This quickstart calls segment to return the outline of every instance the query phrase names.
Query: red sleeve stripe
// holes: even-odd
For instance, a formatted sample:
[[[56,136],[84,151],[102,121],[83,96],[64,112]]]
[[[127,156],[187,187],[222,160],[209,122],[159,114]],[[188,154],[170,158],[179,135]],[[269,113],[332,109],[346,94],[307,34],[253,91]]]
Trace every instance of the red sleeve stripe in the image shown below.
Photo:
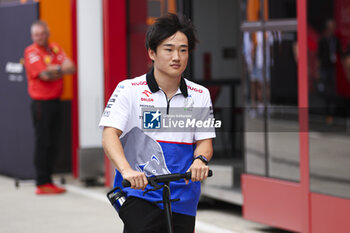
[[[177,142],[167,141],[163,141],[157,140],[157,142],[162,143],[166,143],[177,144],[192,145],[196,143],[191,143],[181,142]]]

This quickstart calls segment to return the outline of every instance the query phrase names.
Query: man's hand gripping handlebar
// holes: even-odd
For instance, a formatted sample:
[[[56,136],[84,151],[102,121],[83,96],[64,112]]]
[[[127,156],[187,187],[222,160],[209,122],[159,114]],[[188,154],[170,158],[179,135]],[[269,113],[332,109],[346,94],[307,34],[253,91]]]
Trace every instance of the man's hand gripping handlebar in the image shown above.
[[[152,177],[147,177],[147,179],[150,185],[154,187],[158,187],[158,183],[166,183],[183,179],[191,180],[191,172],[183,173],[183,174],[179,173],[169,174],[156,176]],[[131,185],[131,184],[128,180],[124,179],[122,182],[123,187],[130,187]],[[211,177],[213,174],[212,170],[209,170],[208,175],[208,177]]]

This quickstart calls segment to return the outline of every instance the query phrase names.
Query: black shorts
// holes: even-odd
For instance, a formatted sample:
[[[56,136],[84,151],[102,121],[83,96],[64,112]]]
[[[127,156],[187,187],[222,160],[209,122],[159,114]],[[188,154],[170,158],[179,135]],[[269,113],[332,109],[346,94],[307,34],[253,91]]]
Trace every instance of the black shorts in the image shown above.
[[[134,197],[130,196],[120,209],[119,214],[120,217],[124,223],[124,233],[166,233],[166,220],[164,210],[162,210],[156,205],[152,203],[139,198]],[[194,233],[195,221],[195,216],[186,215],[177,213],[173,213],[173,225],[175,233]]]

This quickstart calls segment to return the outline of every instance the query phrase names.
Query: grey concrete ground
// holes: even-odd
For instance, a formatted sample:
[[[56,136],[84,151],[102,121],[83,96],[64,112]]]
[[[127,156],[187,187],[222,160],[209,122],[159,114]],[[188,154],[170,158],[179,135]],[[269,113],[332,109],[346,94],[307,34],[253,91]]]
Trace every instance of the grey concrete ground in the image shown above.
[[[20,183],[20,187],[17,190],[14,185],[14,180],[0,175],[0,233],[7,233],[71,233],[122,233],[122,223],[113,209],[107,201],[105,195],[107,189],[103,188],[85,188],[79,181],[66,177],[67,181],[66,187],[69,191],[63,195],[45,196],[38,196],[34,194],[35,188],[33,183]],[[198,213],[196,224],[196,233],[250,233],[267,232],[282,233],[283,231],[270,228],[264,225],[251,222],[242,218],[240,207],[229,205],[225,203],[209,202],[201,203]]]

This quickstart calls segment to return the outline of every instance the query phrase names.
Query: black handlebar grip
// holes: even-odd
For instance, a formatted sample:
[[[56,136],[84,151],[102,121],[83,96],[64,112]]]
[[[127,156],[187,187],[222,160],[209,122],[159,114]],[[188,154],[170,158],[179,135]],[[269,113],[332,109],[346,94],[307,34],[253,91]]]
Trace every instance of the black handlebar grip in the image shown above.
[[[186,174],[185,172],[185,177],[183,178],[187,179],[191,179],[191,172],[187,172]],[[212,170],[209,170],[208,173],[208,177],[214,176],[213,175],[213,174]]]
[[[185,175],[184,179],[190,180],[191,178],[191,172],[186,172]]]
[[[123,178],[122,185],[124,187],[130,187],[131,185],[131,184],[128,180],[124,179]]]

